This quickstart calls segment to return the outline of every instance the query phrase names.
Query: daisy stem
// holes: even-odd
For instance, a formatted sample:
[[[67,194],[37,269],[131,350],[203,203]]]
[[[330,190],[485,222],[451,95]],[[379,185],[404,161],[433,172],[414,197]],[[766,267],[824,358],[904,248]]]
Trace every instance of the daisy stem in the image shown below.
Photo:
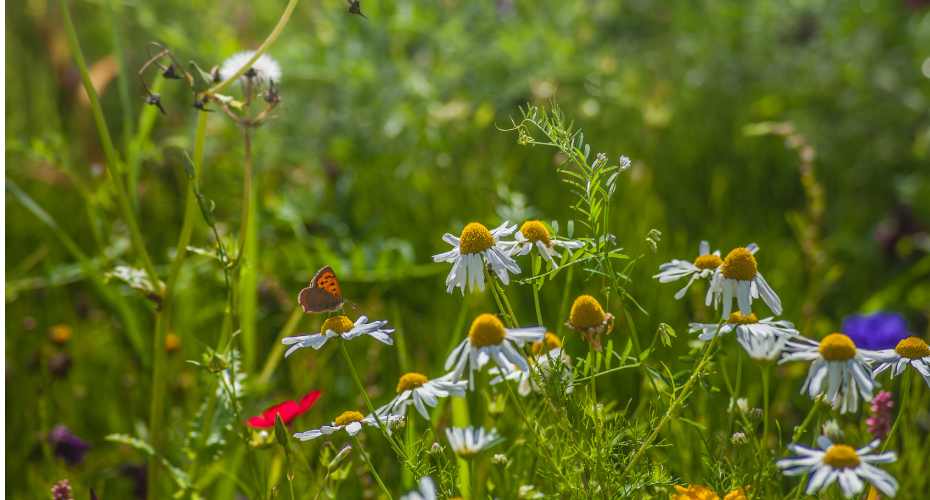
[[[533,292],[534,306],[536,315],[537,323],[540,326],[544,325],[541,311],[540,300],[540,284],[534,282],[531,284]],[[539,256],[534,254],[532,257],[532,264],[534,275],[541,269],[541,259]]]
[[[366,391],[359,375],[345,346],[345,342],[341,340],[339,342],[341,352],[345,361],[349,368],[354,381],[366,404],[369,411],[375,420],[383,434],[397,454],[407,463],[407,458],[402,448],[397,444],[378,414],[371,401]]]
[[[500,282],[495,275],[491,277],[492,286],[497,292],[503,305],[506,310],[500,311],[509,317],[511,327],[515,328],[519,326],[519,323],[507,296],[502,284]]]
[[[792,437],[792,442],[798,442],[803,435],[806,429],[810,422],[816,414],[819,407],[819,402],[816,400],[814,400],[811,408],[806,416],[800,425],[794,429]]]
[[[560,306],[558,313],[560,317],[557,326],[557,332],[560,337],[563,337],[564,322],[561,318],[562,313],[568,310],[568,306],[573,278],[574,266],[569,266],[566,275],[566,279]]]
[[[769,418],[770,396],[769,391],[771,363],[764,363],[760,365],[762,381],[763,401],[763,429],[762,440],[764,445],[767,444],[767,440],[769,424]]]
[[[884,452],[895,436],[901,420],[907,409],[907,404],[909,399],[910,387],[910,379],[909,375],[906,371],[902,376],[899,395],[899,409],[891,428],[880,450]]]
[[[467,460],[468,466],[469,476],[471,485],[470,490],[470,498],[475,499],[479,498],[478,487],[478,483],[475,471],[474,460],[471,458]]]
[[[356,436],[352,436],[352,440],[358,448],[359,454],[363,459],[372,475],[381,488],[389,499],[393,498],[390,492],[377,472],[372,464],[368,455],[362,445],[360,441]]]

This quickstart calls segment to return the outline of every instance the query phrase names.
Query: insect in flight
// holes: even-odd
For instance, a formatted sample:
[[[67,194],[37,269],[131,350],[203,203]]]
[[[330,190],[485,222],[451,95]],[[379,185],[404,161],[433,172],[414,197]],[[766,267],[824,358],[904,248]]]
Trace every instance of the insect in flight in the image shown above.
[[[339,282],[332,268],[327,265],[320,269],[313,277],[308,287],[302,289],[298,296],[298,301],[305,313],[321,313],[337,311],[342,308],[344,304],[344,300]]]

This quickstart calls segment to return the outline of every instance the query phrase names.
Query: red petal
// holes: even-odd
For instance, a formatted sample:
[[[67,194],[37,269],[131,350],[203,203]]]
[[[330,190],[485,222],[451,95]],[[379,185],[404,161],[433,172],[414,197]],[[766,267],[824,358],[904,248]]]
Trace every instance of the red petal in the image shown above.
[[[291,400],[280,403],[272,406],[263,411],[261,415],[252,417],[247,420],[247,424],[254,428],[270,428],[275,426],[276,415],[280,415],[282,420],[285,424],[289,423],[295,418],[310,409],[322,393],[317,390],[309,393],[298,403]]]

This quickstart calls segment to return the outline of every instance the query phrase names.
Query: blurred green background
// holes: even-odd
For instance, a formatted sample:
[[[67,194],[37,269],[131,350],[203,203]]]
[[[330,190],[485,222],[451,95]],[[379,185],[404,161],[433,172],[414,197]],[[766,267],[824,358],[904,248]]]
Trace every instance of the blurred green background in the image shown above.
[[[682,304],[671,299],[675,286],[660,286],[650,279],[658,264],[674,257],[692,259],[702,238],[723,251],[753,241],[761,244],[760,269],[785,302],[785,316],[814,338],[837,328],[845,314],[880,309],[901,311],[925,335],[930,308],[930,8],[920,1],[506,1],[365,1],[366,19],[346,14],[344,2],[303,2],[270,53],[282,66],[281,102],[274,119],[255,133],[259,229],[255,346],[244,353],[250,376],[265,367],[276,338],[294,310],[296,293],[322,264],[333,264],[348,296],[368,316],[392,320],[404,342],[399,350],[365,341],[351,347],[367,369],[373,400],[385,401],[402,366],[439,374],[462,298],[442,293],[447,266],[432,264],[430,256],[448,248],[439,238],[471,221],[568,220],[571,197],[557,175],[553,151],[519,147],[513,134],[501,131],[526,103],[558,103],[597,151],[630,157],[634,162],[616,195],[612,230],[631,256],[644,256],[634,272],[632,293],[649,313],[634,318],[644,343],[662,321],[684,336],[688,320],[705,317],[697,290]],[[112,432],[134,433],[148,419],[153,305],[117,282],[95,287],[56,235],[6,191],[6,494],[30,499],[62,477],[108,490],[115,499],[132,489],[125,465],[143,461],[138,453],[102,440]],[[136,73],[154,40],[207,69],[261,42],[277,20],[285,2],[175,1],[113,3],[101,0],[72,3],[75,22],[117,146],[137,156],[133,194],[148,248],[161,272],[165,272],[179,232],[186,183],[183,151],[191,151],[196,117],[189,90],[169,80],[160,87],[166,116],[148,113],[152,132],[139,134],[144,94]],[[118,264],[135,264],[103,167],[104,157],[65,37],[57,2],[22,0],[6,3],[6,176],[40,205],[93,261],[100,275]],[[181,338],[181,351],[170,355],[168,439],[178,441],[204,395],[196,369],[186,363],[217,342],[225,299],[222,275],[211,258],[192,254],[183,271],[171,330]],[[316,387],[327,394],[296,426],[309,429],[359,401],[333,350],[275,361],[269,384],[254,388],[246,400],[247,415]],[[233,239],[240,219],[242,142],[236,126],[218,112],[210,115],[201,190],[215,202],[219,229]],[[86,463],[72,469],[43,455],[44,435],[59,422],[93,445]],[[554,325],[564,320],[560,287],[543,288],[544,317]],[[531,318],[532,304],[527,286],[513,290],[519,313]],[[212,235],[198,217],[192,245],[212,249]],[[782,135],[754,135],[762,122],[791,122]],[[72,340],[58,346],[48,337],[54,324],[72,328]],[[656,254],[644,240],[651,227],[664,233]],[[49,363],[61,352],[71,357],[66,374]],[[490,310],[492,304],[472,297],[469,314]],[[318,321],[305,317],[298,330],[313,332]],[[629,397],[629,390],[617,383],[616,398]],[[131,330],[145,349],[133,348]],[[667,357],[686,350],[683,340]]]

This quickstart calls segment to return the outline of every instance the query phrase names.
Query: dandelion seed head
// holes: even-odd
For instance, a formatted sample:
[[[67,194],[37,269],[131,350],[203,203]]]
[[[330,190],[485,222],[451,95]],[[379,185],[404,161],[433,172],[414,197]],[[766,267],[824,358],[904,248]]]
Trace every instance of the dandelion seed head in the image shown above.
[[[72,335],[72,330],[70,326],[63,324],[58,324],[51,327],[50,332],[50,337],[53,342],[60,345],[67,343],[71,339]]]
[[[501,344],[506,336],[506,332],[502,323],[496,316],[492,314],[484,313],[475,318],[469,330],[468,336],[472,346],[479,347],[483,347]]]
[[[828,361],[846,361],[855,357],[856,353],[856,347],[854,342],[847,336],[841,333],[832,333],[822,339],[818,349],[821,356]]]
[[[551,246],[551,236],[549,231],[543,223],[537,220],[530,220],[525,222],[524,222],[520,229],[520,231],[526,239],[532,242],[541,242],[547,246]]]
[[[930,346],[921,338],[912,336],[902,340],[895,346],[895,352],[904,358],[917,359],[930,356]]]
[[[396,387],[396,391],[398,394],[404,391],[417,388],[425,384],[429,380],[426,376],[422,374],[414,372],[409,372],[401,376]]]
[[[462,231],[460,239],[460,252],[463,254],[470,254],[479,253],[491,248],[494,244],[494,239],[487,227],[480,223],[476,222],[471,222],[466,225]]]
[[[707,254],[703,255],[696,257],[693,264],[699,269],[704,270],[708,269],[710,270],[717,269],[723,262],[720,256],[715,254]]]
[[[758,318],[754,313],[750,313],[746,315],[742,315],[739,311],[737,311],[730,314],[727,322],[731,324],[738,324],[742,325],[747,324],[753,324],[758,323]]]
[[[847,445],[839,444],[834,444],[827,449],[823,458],[823,462],[835,468],[841,469],[848,468],[854,468],[860,465],[861,461],[854,448]]]
[[[570,312],[569,322],[573,328],[580,329],[586,329],[596,327],[602,324],[605,319],[605,313],[599,302],[593,297],[589,295],[581,295],[575,299]]]
[[[275,60],[266,54],[262,54],[251,67],[241,78],[243,80],[251,78],[261,85],[266,85],[280,82],[281,76],[281,67]],[[254,51],[244,51],[235,54],[224,61],[219,70],[219,75],[222,80],[227,79],[235,74],[239,69],[243,67],[254,54]]]
[[[537,355],[562,347],[562,342],[558,336],[551,332],[547,332],[545,335],[543,340],[534,342],[531,347],[533,355]]]
[[[721,269],[724,277],[741,281],[750,281],[757,275],[757,262],[752,252],[748,249],[744,247],[738,247],[729,252],[723,261]]]
[[[342,413],[334,419],[334,424],[338,426],[343,426],[349,424],[353,422],[359,422],[364,419],[364,415],[360,412],[352,410],[349,410]]]
[[[351,331],[355,324],[345,315],[338,315],[326,319],[321,327],[321,332],[333,331],[338,334],[342,334]]]

